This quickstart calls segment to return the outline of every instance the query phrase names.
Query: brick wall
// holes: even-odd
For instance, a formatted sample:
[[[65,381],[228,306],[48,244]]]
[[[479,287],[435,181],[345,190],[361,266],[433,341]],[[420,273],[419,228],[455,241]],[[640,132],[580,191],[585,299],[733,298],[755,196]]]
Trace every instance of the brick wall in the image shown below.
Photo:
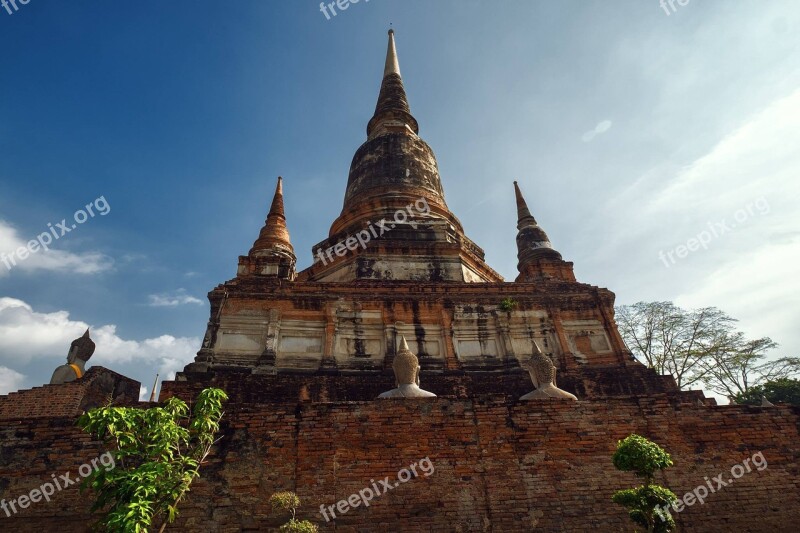
[[[82,378],[68,383],[56,385],[45,385],[0,396],[0,420],[6,419],[69,416],[77,416],[85,410],[108,403],[109,399],[113,398],[116,404],[138,402],[140,383],[103,367],[95,366],[89,369]]]
[[[609,502],[613,491],[637,484],[633,475],[616,471],[609,460],[617,441],[634,431],[656,441],[671,453],[676,464],[658,479],[680,495],[722,473],[727,480],[731,468],[760,451],[769,464],[764,471],[752,471],[676,516],[684,531],[792,531],[800,518],[800,434],[800,409],[788,407],[708,406],[691,396],[663,394],[649,397],[612,397],[601,401],[563,402],[518,402],[499,395],[472,399],[437,399],[322,403],[227,403],[223,441],[184,503],[180,523],[167,531],[264,531],[282,522],[270,514],[267,498],[276,490],[295,490],[305,502],[300,514],[323,526],[324,531],[358,532],[365,531],[631,531],[625,510]],[[13,498],[101,453],[100,447],[76,430],[72,418],[6,420],[0,422],[0,498]],[[11,531],[85,531],[87,502],[74,487],[59,493],[51,503],[40,502],[9,519],[0,513],[0,529]],[[408,481],[372,501],[368,509],[361,506],[327,524],[319,513],[320,504],[331,505],[385,477],[395,478],[400,469],[429,456],[434,468],[433,474]]]
[[[375,399],[380,393],[395,387],[395,378],[390,369],[383,372],[369,371],[348,375],[334,371],[328,374],[281,373],[276,375],[251,375],[249,371],[235,372],[179,373],[177,381],[164,381],[161,391],[161,400],[171,396],[192,397],[208,386],[222,388],[235,400],[242,403],[296,400],[306,395],[313,402],[367,401]],[[557,383],[559,387],[576,395],[581,399],[597,400],[613,396],[642,395],[655,392],[673,393],[679,391],[671,376],[660,376],[636,361],[628,365],[618,365],[583,367],[557,374]],[[440,373],[422,371],[421,386],[440,397],[464,399],[486,395],[496,395],[503,390],[510,401],[534,390],[528,373],[520,368],[502,372],[448,371]],[[698,392],[692,396],[705,402],[702,393]]]

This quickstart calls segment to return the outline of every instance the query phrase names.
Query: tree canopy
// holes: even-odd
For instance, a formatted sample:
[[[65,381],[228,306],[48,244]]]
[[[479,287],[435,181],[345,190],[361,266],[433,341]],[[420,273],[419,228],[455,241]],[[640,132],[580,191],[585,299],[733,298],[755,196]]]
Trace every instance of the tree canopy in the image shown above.
[[[769,402],[776,403],[782,402],[797,406],[800,406],[800,380],[794,379],[783,378],[752,387],[745,392],[737,395],[735,398],[736,403],[754,405],[761,405],[762,398],[766,398]]]
[[[736,320],[715,307],[687,310],[666,302],[643,302],[616,307],[616,318],[620,333],[635,357],[661,374],[671,374],[682,389],[702,386],[711,392],[733,398],[767,382],[790,377],[800,372],[800,357],[769,358],[767,353],[777,348],[778,344],[768,337],[749,340],[743,332],[736,330]]]

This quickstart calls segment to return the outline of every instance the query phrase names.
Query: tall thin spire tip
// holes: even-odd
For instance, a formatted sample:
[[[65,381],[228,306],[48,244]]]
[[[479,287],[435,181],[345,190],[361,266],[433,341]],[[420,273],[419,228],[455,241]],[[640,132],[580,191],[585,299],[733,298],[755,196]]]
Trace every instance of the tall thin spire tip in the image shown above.
[[[400,76],[400,71],[399,62],[396,49],[394,37],[394,30],[390,29],[388,33],[389,34],[389,38],[384,73],[384,77],[391,74],[396,74]]]

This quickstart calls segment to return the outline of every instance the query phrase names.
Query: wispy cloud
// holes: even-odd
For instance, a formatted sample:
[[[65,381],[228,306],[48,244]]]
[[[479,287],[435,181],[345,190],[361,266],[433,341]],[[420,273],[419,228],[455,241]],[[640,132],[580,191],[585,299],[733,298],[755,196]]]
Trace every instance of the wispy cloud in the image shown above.
[[[603,134],[609,130],[612,125],[612,121],[608,120],[605,120],[598,123],[595,128],[586,132],[582,136],[582,140],[585,142],[590,142],[597,136]]]
[[[75,253],[52,248],[46,251],[42,250],[28,256],[23,261],[15,257],[13,264],[10,259],[6,259],[13,268],[9,269],[5,263],[0,262],[0,277],[7,276],[12,270],[65,272],[88,275],[107,271],[113,267],[113,259],[101,253],[92,251],[91,252]],[[28,243],[19,236],[16,228],[6,221],[0,220],[0,254],[12,255],[21,248],[27,247]]]
[[[152,294],[148,296],[149,306],[154,307],[176,307],[182,305],[203,305],[203,301],[186,293],[185,289],[182,288],[175,291],[158,294]]]
[[[705,152],[684,167],[654,170],[615,198],[604,215],[608,231],[619,237],[605,250],[612,258],[636,250],[637,254],[628,264],[631,272],[620,272],[621,277],[637,279],[637,299],[657,299],[667,292],[678,304],[688,307],[717,306],[740,320],[742,329],[754,337],[769,336],[786,347],[786,355],[793,355],[798,347],[796,325],[800,318],[800,281],[794,273],[800,252],[800,215],[796,205],[800,191],[800,94],[800,88],[766,105],[761,111],[743,119],[734,130],[722,137]],[[726,219],[731,222],[729,234],[664,272],[658,258],[659,250],[673,248],[712,224]],[[770,216],[752,216],[734,221],[734,215],[760,199],[768,199]]]

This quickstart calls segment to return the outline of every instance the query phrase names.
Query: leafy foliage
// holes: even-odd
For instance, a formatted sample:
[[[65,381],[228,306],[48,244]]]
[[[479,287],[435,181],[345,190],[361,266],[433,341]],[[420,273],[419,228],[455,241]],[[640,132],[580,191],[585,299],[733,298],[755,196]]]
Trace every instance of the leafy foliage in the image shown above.
[[[509,297],[504,299],[500,303],[499,308],[504,311],[510,312],[518,306],[518,302],[512,298]]]
[[[298,496],[292,492],[286,491],[276,493],[271,496],[269,501],[273,509],[291,513],[291,519],[280,527],[279,531],[287,533],[317,533],[319,528],[308,520],[296,520],[296,509],[300,506],[301,502]]]
[[[670,455],[655,443],[633,433],[618,443],[618,447],[612,458],[616,468],[623,471],[631,471],[638,476],[651,481],[655,472],[673,465]]]
[[[643,486],[632,489],[627,489],[619,491],[613,495],[612,501],[629,509],[629,516],[636,523],[649,531],[648,515],[644,509],[652,509],[653,527],[652,531],[659,533],[666,533],[674,530],[676,524],[670,513],[665,509],[677,501],[677,497],[671,490],[655,485]]]
[[[761,405],[762,397],[766,397],[771,403],[783,402],[800,407],[800,380],[785,378],[767,382],[762,385],[752,387],[745,392],[739,394],[734,398],[737,404]]]
[[[632,434],[618,443],[617,449],[612,458],[615,467],[622,471],[631,471],[636,475],[645,479],[645,484],[639,487],[617,491],[612,497],[612,501],[627,508],[631,519],[649,532],[660,533],[669,533],[675,529],[675,521],[666,509],[678,499],[671,490],[652,483],[655,472],[673,465],[669,454],[655,443],[636,434]]]
[[[82,489],[89,487],[98,495],[91,510],[104,512],[99,524],[110,531],[145,533],[157,519],[162,521],[161,531],[178,516],[177,506],[195,478],[199,476],[199,469],[213,446],[222,414],[222,404],[228,397],[221,389],[210,388],[200,392],[190,418],[189,407],[182,400],[172,397],[163,406],[146,409],[108,406],[91,410],[80,417],[78,423],[83,429],[116,449],[114,453],[117,467],[112,470],[97,469],[84,480]]]
[[[290,521],[282,525],[279,529],[280,532],[289,533],[318,533],[318,527],[306,519],[301,521],[293,518]]]

